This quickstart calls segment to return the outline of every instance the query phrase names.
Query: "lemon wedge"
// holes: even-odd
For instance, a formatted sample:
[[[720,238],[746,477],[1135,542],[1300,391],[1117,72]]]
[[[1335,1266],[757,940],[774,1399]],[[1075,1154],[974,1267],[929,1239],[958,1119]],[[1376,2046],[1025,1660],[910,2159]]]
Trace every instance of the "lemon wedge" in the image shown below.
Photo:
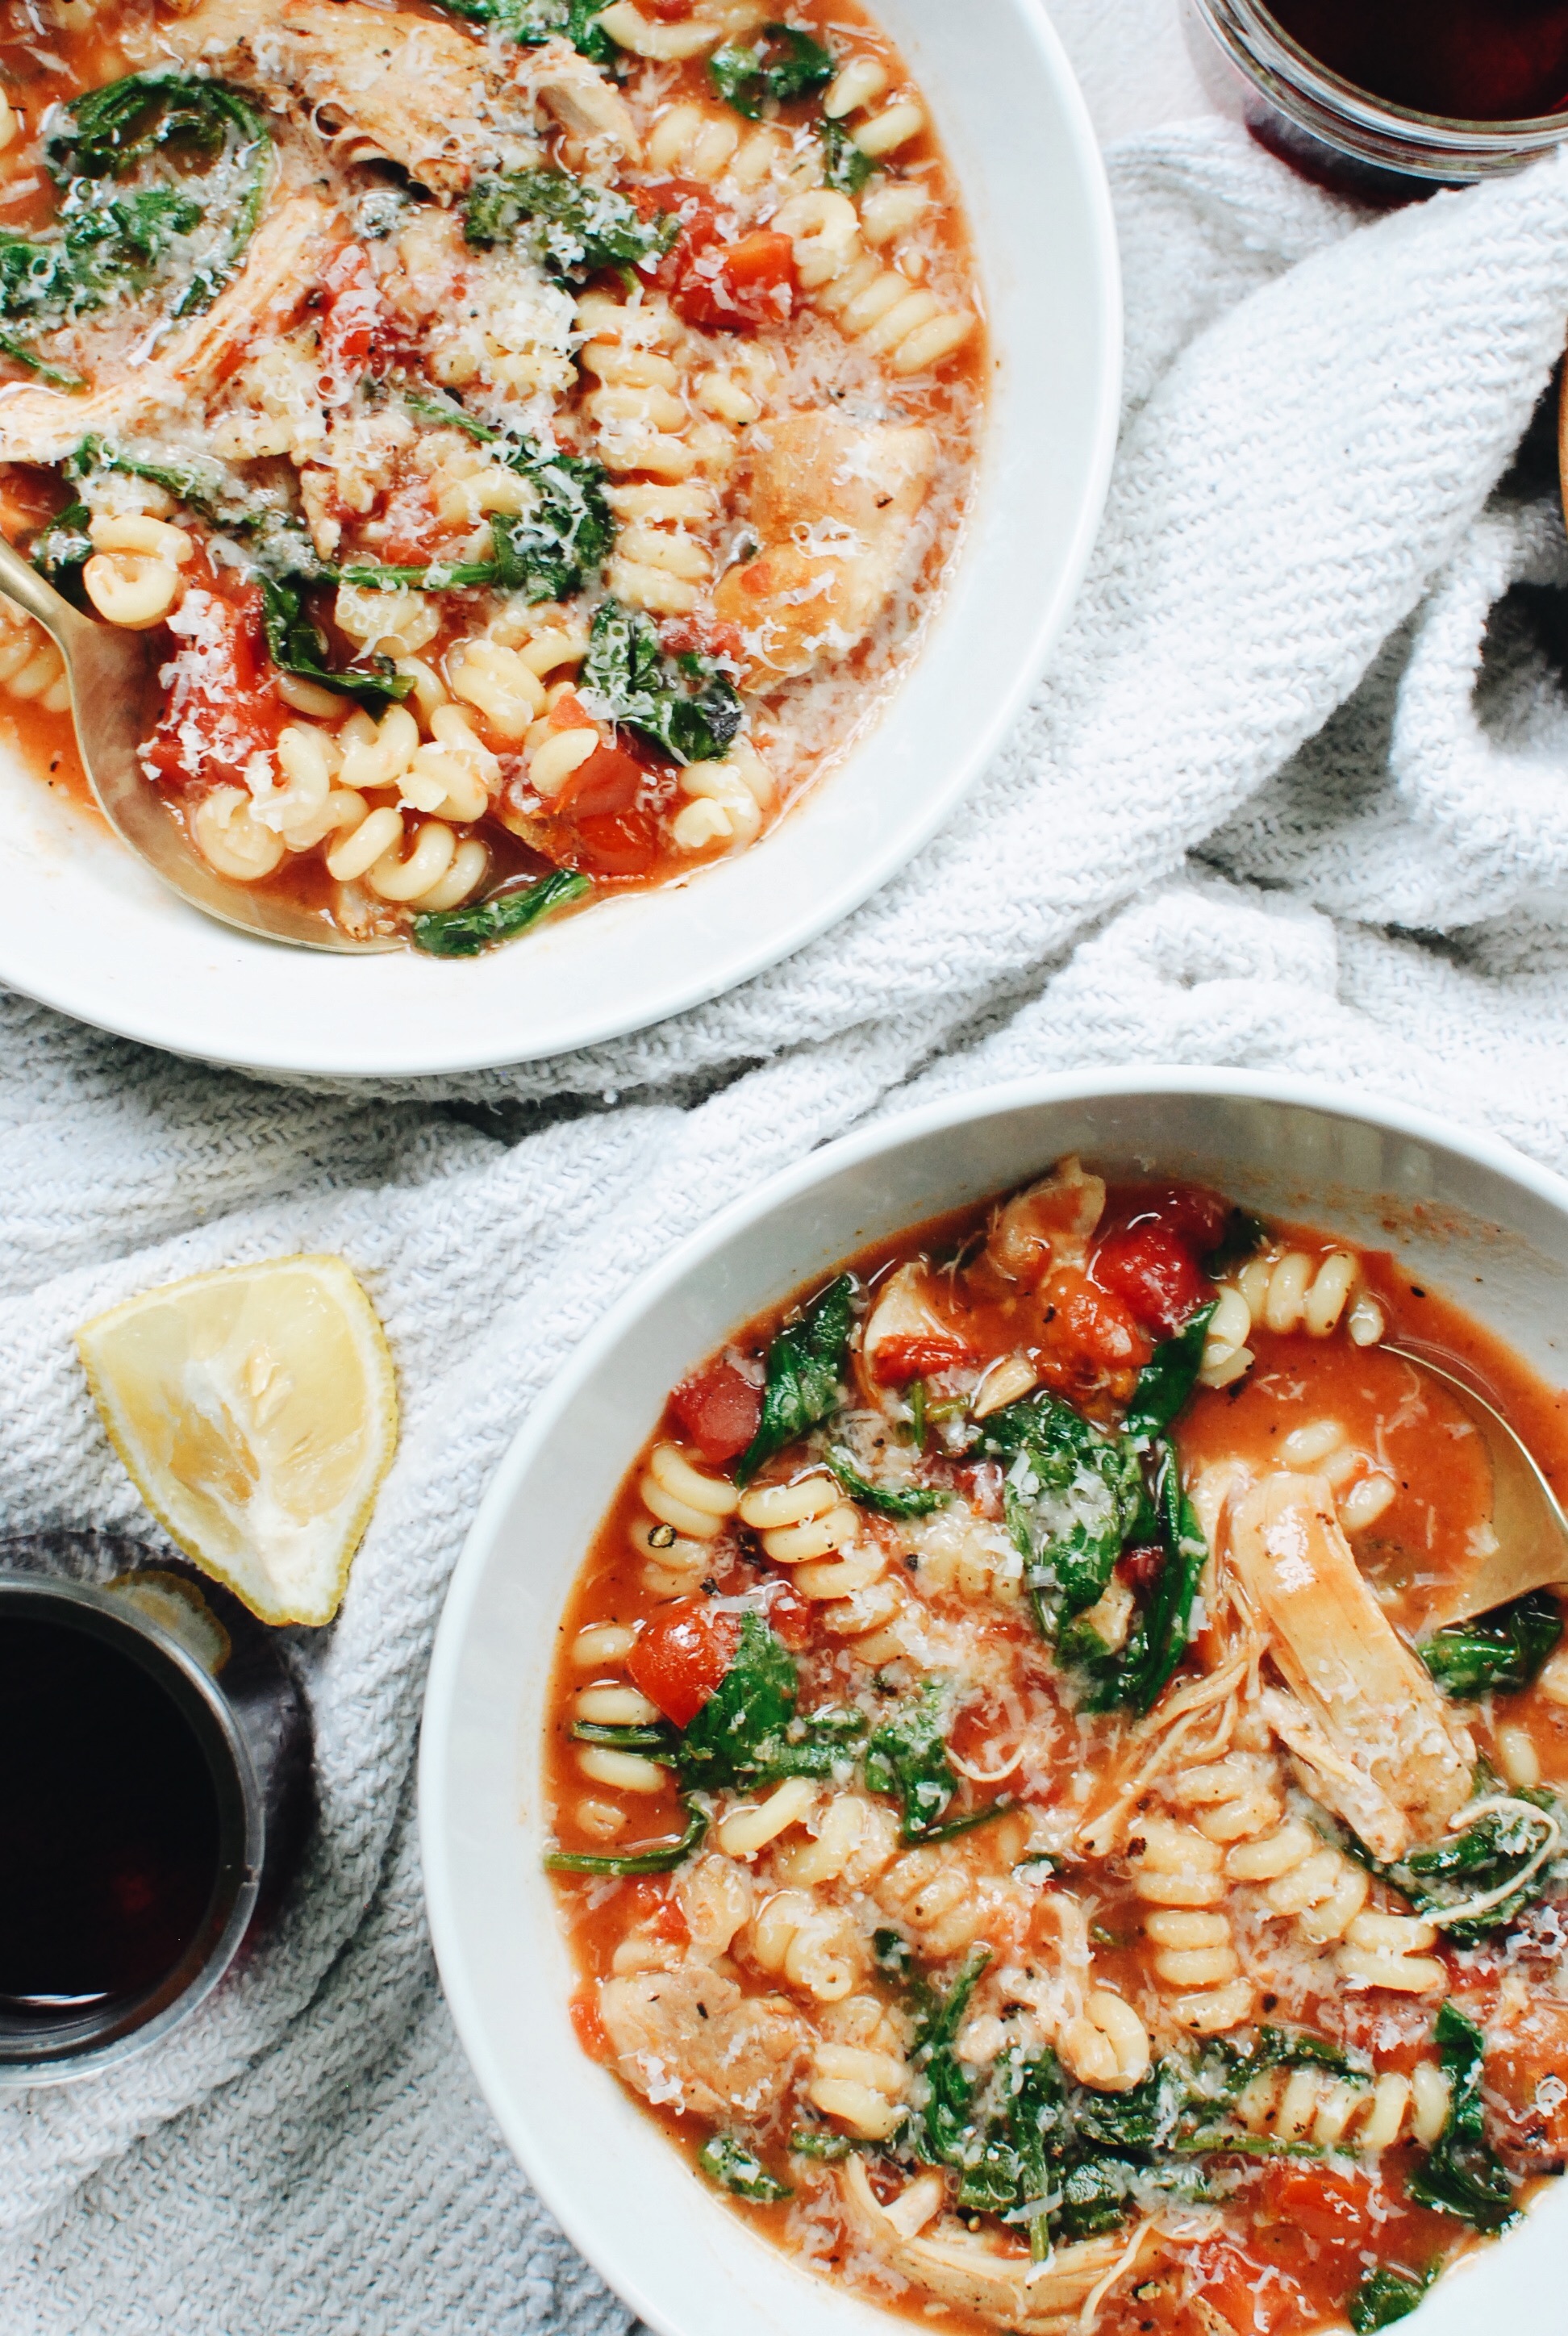
[[[76,1332],[76,1344],[108,1436],[147,1505],[177,1545],[268,1623],[326,1624],[337,1611],[352,1559],[396,1445],[398,1413],[393,1365],[382,1329],[365,1290],[343,1258],[303,1255],[220,1270],[147,1291],[98,1316]]]

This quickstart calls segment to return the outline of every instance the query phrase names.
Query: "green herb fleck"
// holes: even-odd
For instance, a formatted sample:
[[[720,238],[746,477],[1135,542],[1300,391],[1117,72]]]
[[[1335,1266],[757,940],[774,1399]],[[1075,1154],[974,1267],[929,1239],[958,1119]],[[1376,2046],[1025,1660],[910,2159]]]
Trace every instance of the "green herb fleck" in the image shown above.
[[[554,911],[592,893],[590,880],[574,871],[561,870],[529,887],[502,891],[473,906],[416,914],[411,927],[414,944],[427,954],[447,958],[472,956],[494,944],[516,938]]]
[[[708,77],[716,94],[748,120],[756,120],[768,102],[784,103],[817,93],[832,81],[836,67],[832,53],[803,32],[774,21],[765,26],[763,37],[752,44],[732,44],[720,48],[709,58]]]
[[[1512,1694],[1530,1686],[1563,1635],[1563,1611],[1557,1600],[1546,1590],[1537,1590],[1478,1619],[1443,1629],[1418,1648],[1426,1666],[1445,1694],[1458,1699],[1474,1700],[1489,1694]]]
[[[732,2194],[755,2203],[774,2204],[793,2195],[791,2187],[773,2175],[755,2151],[734,2136],[714,2134],[698,2152],[697,2164],[707,2177]]]

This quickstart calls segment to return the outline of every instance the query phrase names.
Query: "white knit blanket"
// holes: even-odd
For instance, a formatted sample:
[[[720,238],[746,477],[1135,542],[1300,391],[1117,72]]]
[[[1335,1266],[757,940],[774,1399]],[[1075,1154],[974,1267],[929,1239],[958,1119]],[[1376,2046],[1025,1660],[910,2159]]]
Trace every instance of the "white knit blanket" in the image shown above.
[[[371,1287],[394,1348],[405,1400],[404,1437],[334,1629],[300,1640],[316,1718],[320,1824],[303,1881],[278,1929],[187,2029],[109,2082],[36,2093],[0,2108],[0,2324],[9,2336],[511,2336],[541,2328],[619,2329],[626,2316],[537,2208],[474,2093],[437,1991],[423,1925],[410,1778],[427,1650],[445,1582],[486,1479],[533,1398],[601,1309],[701,1216],[870,1114],[1035,1069],[1143,1061],[1295,1066],[1491,1125],[1538,1157],[1568,1166],[1568,959],[1560,910],[1568,865],[1568,706],[1553,658],[1568,569],[1546,418],[1532,426],[1568,320],[1568,161],[1371,221],[1295,180],[1226,127],[1209,122],[1146,136],[1113,158],[1127,281],[1129,367],[1125,434],[1099,553],[1051,678],[993,768],[922,858],[846,924],[733,997],[592,1054],[401,1095],[287,1091],[151,1056],[9,998],[0,1119],[5,1279],[0,1310],[0,1523],[147,1529],[97,1425],[69,1340],[76,1323],[126,1293],[219,1263],[307,1248],[341,1250]]]

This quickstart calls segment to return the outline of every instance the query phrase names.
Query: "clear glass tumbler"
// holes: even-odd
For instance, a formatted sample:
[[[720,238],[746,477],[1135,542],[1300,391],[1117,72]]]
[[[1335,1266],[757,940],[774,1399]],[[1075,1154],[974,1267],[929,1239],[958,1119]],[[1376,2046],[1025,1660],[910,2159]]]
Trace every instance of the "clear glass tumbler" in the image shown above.
[[[1306,175],[1320,182],[1375,201],[1407,200],[1441,185],[1459,185],[1514,170],[1568,138],[1568,114],[1497,122],[1450,120],[1389,104],[1328,71],[1286,34],[1260,0],[1184,0],[1191,44],[1205,84],[1223,109],[1243,120],[1257,140]]]

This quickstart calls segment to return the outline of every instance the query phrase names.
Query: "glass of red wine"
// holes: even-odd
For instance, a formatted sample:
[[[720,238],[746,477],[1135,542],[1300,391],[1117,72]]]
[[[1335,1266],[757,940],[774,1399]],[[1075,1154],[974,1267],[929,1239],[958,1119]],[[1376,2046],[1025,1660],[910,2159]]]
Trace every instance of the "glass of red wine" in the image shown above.
[[[230,1599],[204,1586],[195,1595],[210,1625],[196,1639],[167,1623],[178,1602],[148,1611],[119,1585],[102,1588],[33,1571],[0,1572],[0,2088],[79,2078],[112,2067],[188,2018],[217,1986],[277,1894],[297,1849],[308,1807],[308,1728],[302,1698],[265,1632]],[[168,1583],[167,1569],[142,1578]]]
[[[1263,143],[1312,178],[1375,199],[1405,199],[1436,184],[1459,184],[1511,170],[1568,137],[1568,0],[1187,0],[1189,23],[1203,27],[1195,44],[1209,83]]]

